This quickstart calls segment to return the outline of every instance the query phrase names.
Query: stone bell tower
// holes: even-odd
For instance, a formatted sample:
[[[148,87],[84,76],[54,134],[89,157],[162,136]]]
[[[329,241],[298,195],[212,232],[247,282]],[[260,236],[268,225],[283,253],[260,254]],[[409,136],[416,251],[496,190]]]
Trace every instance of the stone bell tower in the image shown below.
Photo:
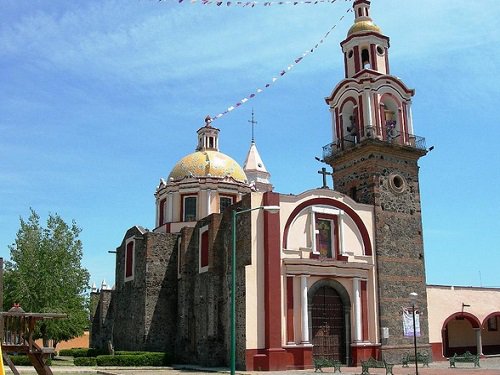
[[[389,63],[389,40],[373,22],[370,16],[370,0],[355,0],[353,6],[355,21],[341,45],[344,56],[345,77],[326,99],[332,114],[333,142],[323,147],[323,159],[334,168],[334,184],[336,190],[348,195],[356,201],[374,206],[376,263],[378,283],[378,301],[380,354],[386,361],[400,362],[402,353],[410,351],[413,346],[413,340],[403,336],[403,309],[411,305],[409,295],[412,291],[418,293],[417,303],[420,319],[421,335],[418,339],[419,351],[429,351],[426,286],[418,173],[418,159],[426,154],[425,139],[414,135],[411,110],[411,101],[414,91],[406,86],[399,78],[390,74]]]

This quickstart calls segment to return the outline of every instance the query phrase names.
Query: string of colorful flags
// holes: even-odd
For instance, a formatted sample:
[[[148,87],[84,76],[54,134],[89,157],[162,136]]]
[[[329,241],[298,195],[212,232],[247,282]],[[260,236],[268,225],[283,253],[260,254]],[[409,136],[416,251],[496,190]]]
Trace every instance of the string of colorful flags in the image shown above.
[[[350,7],[340,18],[336,24],[328,30],[328,31],[322,38],[322,39],[311,48],[295,59],[293,63],[292,63],[282,70],[267,83],[250,94],[234,104],[230,106],[224,111],[210,118],[209,122],[216,120],[231,112],[245,103],[254,98],[259,94],[273,85],[278,79],[282,77],[286,74],[298,64],[303,61],[304,58],[315,51],[320,45],[324,43],[325,39],[331,34],[336,27],[338,23],[342,21],[346,14],[352,11]]]
[[[198,3],[204,5],[231,6],[254,7],[260,5],[266,6],[277,5],[291,5],[308,4],[329,3],[333,3],[338,0],[312,0],[290,1],[230,1],[208,0],[178,0],[178,3],[188,2],[193,4]],[[351,0],[344,0],[349,1]]]

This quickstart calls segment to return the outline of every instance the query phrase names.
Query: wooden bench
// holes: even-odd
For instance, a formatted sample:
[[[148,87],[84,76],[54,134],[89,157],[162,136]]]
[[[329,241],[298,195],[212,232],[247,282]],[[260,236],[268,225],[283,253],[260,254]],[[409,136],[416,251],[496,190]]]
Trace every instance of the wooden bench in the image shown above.
[[[409,363],[415,363],[415,354],[405,353],[403,356],[402,361],[403,367],[409,367]],[[429,367],[429,360],[428,355],[426,352],[422,353],[418,352],[417,355],[417,362],[418,362],[422,363],[424,367]]]
[[[375,358],[370,357],[369,359],[365,361],[361,361],[362,371],[361,375],[369,375],[369,368],[385,368],[386,370],[386,375],[393,375],[392,369],[393,369],[394,364],[387,363],[386,361],[380,361],[373,359]]]
[[[475,355],[471,354],[468,350],[465,353],[461,355],[457,355],[456,353],[451,357],[449,358],[450,366],[451,367],[456,367],[456,363],[459,362],[465,363],[466,362],[470,363],[474,363],[474,367],[480,367],[479,361],[480,357],[479,355]]]
[[[334,373],[341,373],[340,366],[341,366],[341,362],[336,360],[332,360],[325,358],[317,358],[319,359],[314,359],[314,363],[315,371],[316,373],[318,371],[323,372],[322,368],[325,367],[333,367],[334,369]]]

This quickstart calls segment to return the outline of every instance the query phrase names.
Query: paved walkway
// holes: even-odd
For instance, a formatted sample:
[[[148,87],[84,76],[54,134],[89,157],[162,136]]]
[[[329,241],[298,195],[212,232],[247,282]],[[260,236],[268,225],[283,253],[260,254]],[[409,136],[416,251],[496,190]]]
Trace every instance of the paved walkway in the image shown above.
[[[212,373],[227,374],[228,370],[222,369],[180,368],[118,368],[114,367],[104,368],[57,366],[52,367],[54,375],[72,375],[76,374],[83,375],[94,375],[98,374],[103,375],[192,375]],[[445,361],[431,363],[429,368],[423,368],[419,367],[419,375],[500,375],[500,357],[491,357],[480,360],[481,368],[474,368],[473,364],[465,363],[461,363],[457,364],[457,368],[449,368],[449,363]],[[255,372],[237,371],[237,375],[316,375],[313,370],[292,370],[284,372]],[[400,365],[395,365],[393,371],[394,375],[415,375],[415,367],[404,368]],[[342,374],[361,374],[361,367],[341,367]],[[22,375],[29,375],[36,374],[35,370],[31,367],[19,366],[18,369]],[[385,374],[385,369],[370,369],[370,374],[376,375]],[[334,374],[332,369],[324,369],[324,375]],[[13,373],[6,367],[6,374],[10,375]]]

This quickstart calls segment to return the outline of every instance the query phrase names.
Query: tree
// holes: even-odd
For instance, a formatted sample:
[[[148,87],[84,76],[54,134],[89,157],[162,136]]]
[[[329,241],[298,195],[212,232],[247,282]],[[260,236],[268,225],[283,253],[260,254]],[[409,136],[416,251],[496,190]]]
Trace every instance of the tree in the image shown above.
[[[49,215],[45,229],[40,224],[40,218],[33,209],[27,222],[20,217],[20,228],[17,233],[15,243],[9,246],[10,252],[10,261],[6,262],[4,282],[5,301],[8,307],[17,302],[25,311],[34,312],[59,312],[68,314],[68,319],[56,320],[42,320],[37,325],[38,329],[37,334],[38,338],[43,338],[45,346],[49,339],[54,340],[54,347],[58,342],[82,335],[89,323],[88,302],[87,292],[89,280],[89,273],[81,264],[83,254],[81,242],[78,238],[81,230],[74,221],[69,225],[57,214]]]

